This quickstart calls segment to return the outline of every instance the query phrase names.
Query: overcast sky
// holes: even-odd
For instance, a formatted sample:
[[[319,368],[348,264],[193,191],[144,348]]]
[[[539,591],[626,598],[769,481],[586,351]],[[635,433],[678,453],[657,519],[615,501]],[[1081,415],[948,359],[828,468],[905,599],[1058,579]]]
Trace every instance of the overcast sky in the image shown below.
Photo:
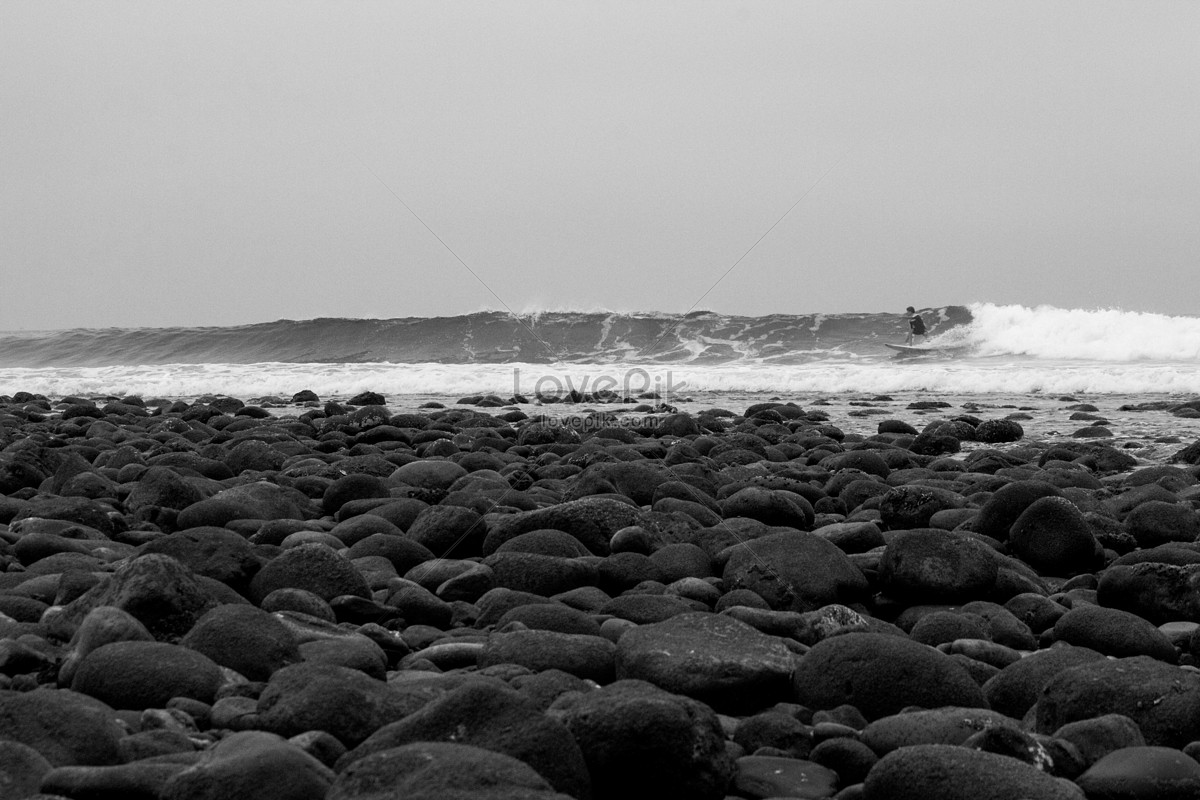
[[[978,301],[1200,314],[1200,2],[1013,1],[975,2],[562,2],[70,2],[0,0],[0,329],[235,324],[284,318],[438,316],[492,309],[710,310],[741,314],[877,311]]]

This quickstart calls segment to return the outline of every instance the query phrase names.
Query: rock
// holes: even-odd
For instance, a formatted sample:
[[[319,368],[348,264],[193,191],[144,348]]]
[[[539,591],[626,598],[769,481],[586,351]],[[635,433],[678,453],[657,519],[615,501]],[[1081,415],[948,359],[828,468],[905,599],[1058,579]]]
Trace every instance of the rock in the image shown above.
[[[828,540],[844,552],[849,554],[865,552],[881,546],[885,546],[886,542],[878,524],[868,521],[835,523],[816,528],[813,532],[817,535]]]
[[[964,498],[952,491],[922,485],[906,485],[893,488],[880,499],[879,509],[883,525],[889,530],[905,530],[929,527],[931,517],[938,512],[963,507],[966,502]]]
[[[860,785],[878,759],[874,752],[864,744],[856,739],[845,736],[839,736],[821,741],[813,748],[808,757],[811,761],[832,769],[839,777],[839,784],[846,786]]]
[[[1170,640],[1155,626],[1135,614],[1118,609],[1082,604],[1071,609],[1056,622],[1053,628],[1055,638],[1078,646],[1087,647],[1109,656],[1122,657],[1145,655],[1173,664],[1177,661],[1178,655]]]
[[[467,558],[481,555],[484,540],[487,534],[487,528],[482,516],[474,510],[457,506],[438,505],[427,508],[414,520],[406,535],[431,551],[440,558]]]
[[[480,668],[505,664],[517,664],[535,671],[554,669],[601,683],[610,683],[615,673],[616,646],[610,640],[598,636],[562,633],[548,630],[515,630],[490,634],[477,663]]]
[[[1155,624],[1176,621],[1200,622],[1200,564],[1173,565],[1163,563],[1149,562],[1130,565],[1113,565],[1102,572],[1096,591],[1097,602],[1102,605],[1129,611]]]
[[[838,774],[825,766],[809,761],[795,759],[752,755],[739,758],[736,763],[737,771],[733,786],[739,797],[758,798],[786,797],[791,798],[828,798],[833,796],[839,784]]]
[[[981,508],[978,516],[972,526],[974,531],[1001,541],[1007,540],[1011,526],[1025,510],[1037,499],[1049,496],[1062,496],[1062,491],[1051,483],[1033,480],[1023,480],[1009,483],[997,489]]]
[[[308,504],[308,499],[296,490],[284,488],[265,481],[259,481],[222,490],[215,495],[188,506],[179,512],[176,524],[179,529],[213,526],[221,528],[234,519],[305,519],[304,509]]]
[[[0,692],[0,741],[18,742],[34,749],[53,766],[86,765],[110,765],[122,762],[119,742],[126,732],[113,709],[97,699],[71,691],[47,689],[27,692]]]
[[[302,663],[282,668],[273,673],[257,704],[258,725],[263,729],[288,738],[311,730],[325,730],[348,747],[356,747],[383,725],[400,719],[417,710],[424,703],[391,689],[388,685],[357,670],[335,665],[315,663]]]
[[[69,686],[83,658],[93,650],[103,645],[120,641],[153,641],[153,637],[141,622],[126,612],[111,606],[98,606],[88,613],[76,630],[67,647],[67,654],[59,670],[58,681],[60,686]]]
[[[563,531],[547,529],[541,529],[518,535],[506,541],[496,548],[496,553],[509,552],[524,552],[564,558],[574,558],[591,554],[577,539]]]
[[[444,742],[420,742],[378,752],[357,761],[339,774],[324,800],[383,800],[394,797],[412,800],[568,800],[568,796],[555,792],[547,781],[530,766],[515,758],[474,746]]]
[[[811,504],[808,500],[791,492],[750,486],[742,489],[720,502],[723,518],[744,517],[757,520],[772,526],[792,527],[801,530],[809,530],[812,526],[814,514]]]
[[[1200,674],[1144,656],[1091,662],[1059,672],[1046,685],[1036,705],[1036,731],[1049,734],[1068,723],[1108,714],[1121,714],[1130,718],[1138,725],[1148,745],[1181,748],[1200,737]]]
[[[642,625],[628,631],[618,640],[616,660],[617,679],[638,679],[652,683],[670,692],[695,698],[724,713],[745,713],[789,700],[793,662],[791,653],[781,640],[764,634],[744,623],[730,617],[704,613],[687,613],[656,624]]]
[[[588,497],[531,511],[488,518],[488,533],[483,546],[483,554],[493,554],[502,543],[523,533],[541,529],[554,529],[563,531],[578,539],[591,553],[603,556],[609,553],[609,541],[618,530],[641,523],[642,514],[641,510],[631,504],[604,497]]]
[[[1121,714],[1106,714],[1094,718],[1081,720],[1066,724],[1054,732],[1054,738],[1066,741],[1075,747],[1081,758],[1085,769],[1109,753],[1124,748],[1145,746],[1145,741],[1139,728],[1133,720]]]
[[[143,473],[125,499],[125,507],[128,512],[136,514],[143,509],[154,507],[171,509],[179,511],[203,499],[199,490],[173,470],[163,466],[152,466]]]
[[[598,581],[598,568],[584,559],[568,559],[529,553],[508,551],[495,553],[486,557],[482,563],[493,571],[493,579],[496,587],[545,596],[550,596],[585,586],[594,586]]]
[[[998,420],[985,420],[976,425],[975,432],[978,441],[986,443],[999,443],[1016,441],[1024,437],[1024,431],[1021,425],[1014,420],[1006,419]]]
[[[250,595],[258,602],[277,589],[286,588],[297,588],[306,590],[327,601],[341,595],[353,595],[366,598],[372,596],[365,580],[349,561],[327,545],[313,543],[301,545],[285,550],[265,564],[251,581]]]
[[[368,537],[380,535],[409,540],[396,525],[382,517],[371,514],[361,514],[339,522],[328,533],[347,547],[352,547]],[[361,556],[347,554],[347,558],[356,558]]]
[[[515,607],[507,611],[496,621],[495,626],[498,630],[502,630],[511,623],[517,622],[529,629],[556,631],[562,633],[600,636],[600,625],[593,616],[560,603],[538,602]]]
[[[996,583],[999,567],[995,552],[980,540],[968,534],[932,529],[919,529],[898,532],[889,541],[879,565],[879,583],[884,592],[890,596],[908,603],[951,603],[986,596]]]
[[[999,712],[981,708],[964,708],[949,706],[940,708],[905,712],[881,718],[870,723],[861,733],[859,739],[880,757],[901,747],[928,744],[960,745],[978,732],[995,727],[1020,728],[1020,721],[1009,717]]]
[[[72,766],[55,768],[44,776],[40,788],[43,794],[78,798],[158,798],[170,779],[186,768],[186,764],[179,763],[142,761],[133,763],[110,766]]]
[[[871,770],[864,781],[863,796],[866,800],[927,800],[932,797],[941,800],[1010,800],[1014,798],[1028,798],[1032,800],[1080,800],[1079,793],[1070,783],[1056,779],[1034,767],[1009,757],[952,745],[929,744],[900,748],[883,757]]]
[[[696,606],[679,597],[664,594],[630,593],[608,600],[599,607],[598,612],[635,623],[639,625],[657,623],[679,615],[691,613],[697,610]]]
[[[849,633],[818,641],[799,661],[793,677],[798,702],[815,709],[827,709],[851,703],[869,720],[897,713],[906,707],[914,705],[929,708],[951,705],[986,709],[987,703],[979,686],[959,663],[936,650],[903,637],[876,633]]]
[[[260,472],[277,471],[281,468],[286,458],[284,453],[264,441],[252,439],[248,439],[238,442],[230,447],[224,459],[234,475],[239,475],[244,471]]]
[[[138,555],[158,554],[173,558],[196,574],[222,582],[239,593],[245,593],[251,579],[261,566],[261,562],[254,552],[253,546],[243,536],[224,528],[206,527],[182,530],[146,543],[138,548]]]
[[[1026,508],[1012,525],[1009,532],[1010,551],[1042,574],[1067,577],[1077,574],[1091,571],[1103,563],[1103,553],[1083,515],[1075,505],[1065,498],[1049,496],[1036,499]]]
[[[380,533],[374,533],[351,544],[345,555],[350,560],[371,556],[380,556],[386,558],[395,568],[397,574],[404,575],[419,564],[434,560],[436,556],[426,547],[404,536]]]
[[[256,800],[322,800],[336,777],[331,770],[301,748],[275,735],[259,731],[245,731],[228,735],[202,754],[197,763],[181,771],[168,781],[162,791],[161,800],[223,800],[227,798],[252,797]]]
[[[1200,796],[1200,763],[1178,750],[1164,747],[1136,746],[1116,750],[1104,756],[1075,780],[1076,784],[1091,798],[1153,798],[1157,800],[1185,800]]]
[[[542,713],[531,701],[519,693],[495,682],[476,680],[467,682],[405,718],[382,727],[339,761],[337,767],[340,772],[371,755],[418,742],[447,742],[478,747],[518,759],[533,768],[558,791],[579,798],[590,795],[590,779],[581,750],[563,724]]]
[[[1126,529],[1136,540],[1139,547],[1146,548],[1170,542],[1196,542],[1200,535],[1200,514],[1191,506],[1157,500],[1149,500],[1138,505],[1128,513],[1124,521]]]
[[[452,461],[429,459],[410,462],[400,466],[388,477],[387,482],[391,485],[405,485],[425,489],[446,491],[459,479],[468,474],[466,469]]]
[[[350,473],[335,479],[325,490],[321,499],[322,509],[330,516],[336,515],[347,503],[367,499],[382,499],[391,497],[388,484],[385,480],[375,475],[360,473]]]
[[[220,667],[205,655],[187,648],[162,642],[125,641],[102,645],[83,657],[71,685],[72,690],[95,698],[115,708],[136,710],[165,707],[168,701],[176,697],[188,697],[210,704],[215,701],[217,691],[224,681]]]
[[[204,614],[181,640],[180,644],[206,656],[221,666],[230,668],[253,681],[266,681],[277,669],[303,660],[295,636],[275,617],[266,611],[248,605],[221,605]]]
[[[1058,643],[1048,649],[1040,650],[1007,667],[984,684],[983,691],[990,706],[995,710],[1020,720],[1034,706],[1046,685],[1060,673],[1073,667],[1104,660],[1104,656],[1097,651],[1064,643]]]
[[[832,603],[853,603],[866,596],[870,588],[863,574],[837,547],[818,535],[798,531],[791,533],[772,534],[744,542],[735,547],[724,568],[723,577],[727,590],[748,589],[760,595],[774,610],[811,611]]]
[[[793,714],[778,710],[767,710],[738,720],[736,729],[731,740],[749,754],[765,747],[787,752],[793,758],[806,758],[811,750],[814,737],[814,732],[812,727],[803,723]]]
[[[43,776],[52,770],[53,766],[34,748],[17,741],[0,740],[0,797],[17,799],[31,796],[37,793]]]
[[[160,554],[147,554],[132,559],[66,606],[50,625],[54,630],[65,636],[71,636],[86,616],[94,609],[101,606],[111,606],[125,611],[142,623],[154,638],[161,641],[175,641],[189,630],[202,615],[220,603],[208,587],[201,583],[195,574],[174,559]]]
[[[558,712],[579,745],[592,776],[593,800],[659,800],[664,797],[685,797],[697,800],[721,800],[735,772],[735,764],[726,751],[724,737],[718,718],[708,707],[696,701],[666,692],[642,681],[618,681],[586,694],[574,696],[559,705]]]

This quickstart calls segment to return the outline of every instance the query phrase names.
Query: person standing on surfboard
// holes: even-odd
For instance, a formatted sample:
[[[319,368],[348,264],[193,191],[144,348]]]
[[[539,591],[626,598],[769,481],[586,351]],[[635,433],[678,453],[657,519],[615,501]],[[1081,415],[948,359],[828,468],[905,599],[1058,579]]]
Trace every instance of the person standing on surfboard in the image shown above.
[[[906,345],[913,345],[915,336],[925,337],[926,333],[926,329],[923,319],[915,310],[911,305],[905,310],[908,315],[909,333],[906,339]]]

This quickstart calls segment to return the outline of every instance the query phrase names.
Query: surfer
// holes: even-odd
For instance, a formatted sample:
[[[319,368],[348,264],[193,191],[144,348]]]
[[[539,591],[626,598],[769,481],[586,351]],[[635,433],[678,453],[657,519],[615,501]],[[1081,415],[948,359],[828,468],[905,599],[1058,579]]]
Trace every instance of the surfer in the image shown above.
[[[905,310],[908,315],[909,333],[906,339],[906,345],[913,345],[915,336],[925,337],[926,333],[926,328],[922,317],[915,311],[914,307],[910,306]]]

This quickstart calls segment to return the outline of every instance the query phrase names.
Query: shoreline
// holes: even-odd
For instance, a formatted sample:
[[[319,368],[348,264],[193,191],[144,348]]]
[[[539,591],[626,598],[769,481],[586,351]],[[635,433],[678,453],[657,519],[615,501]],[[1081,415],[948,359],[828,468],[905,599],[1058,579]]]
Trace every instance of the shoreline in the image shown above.
[[[1194,788],[1200,793],[1200,609],[1182,589],[1200,568],[1200,456],[1191,452],[1200,404],[1136,410],[1148,397],[941,396],[925,393],[796,398],[717,394],[671,403],[513,404],[481,397],[424,409],[421,397],[191,401],[24,397],[0,408],[0,739],[25,745],[20,798],[39,791],[72,797],[157,786],[156,797],[263,795],[242,754],[307,783],[303,798],[354,797],[360,779],[407,786],[411,758],[440,778],[487,775],[462,797],[491,797],[498,769],[537,800],[659,798],[681,790],[696,798],[793,796],[877,800],[904,790],[945,797],[986,778],[1006,796],[1077,797],[1073,789],[1141,778],[1154,756],[1194,765]],[[78,719],[69,729],[30,726],[25,719]],[[1186,447],[1188,462],[1166,464]]]

